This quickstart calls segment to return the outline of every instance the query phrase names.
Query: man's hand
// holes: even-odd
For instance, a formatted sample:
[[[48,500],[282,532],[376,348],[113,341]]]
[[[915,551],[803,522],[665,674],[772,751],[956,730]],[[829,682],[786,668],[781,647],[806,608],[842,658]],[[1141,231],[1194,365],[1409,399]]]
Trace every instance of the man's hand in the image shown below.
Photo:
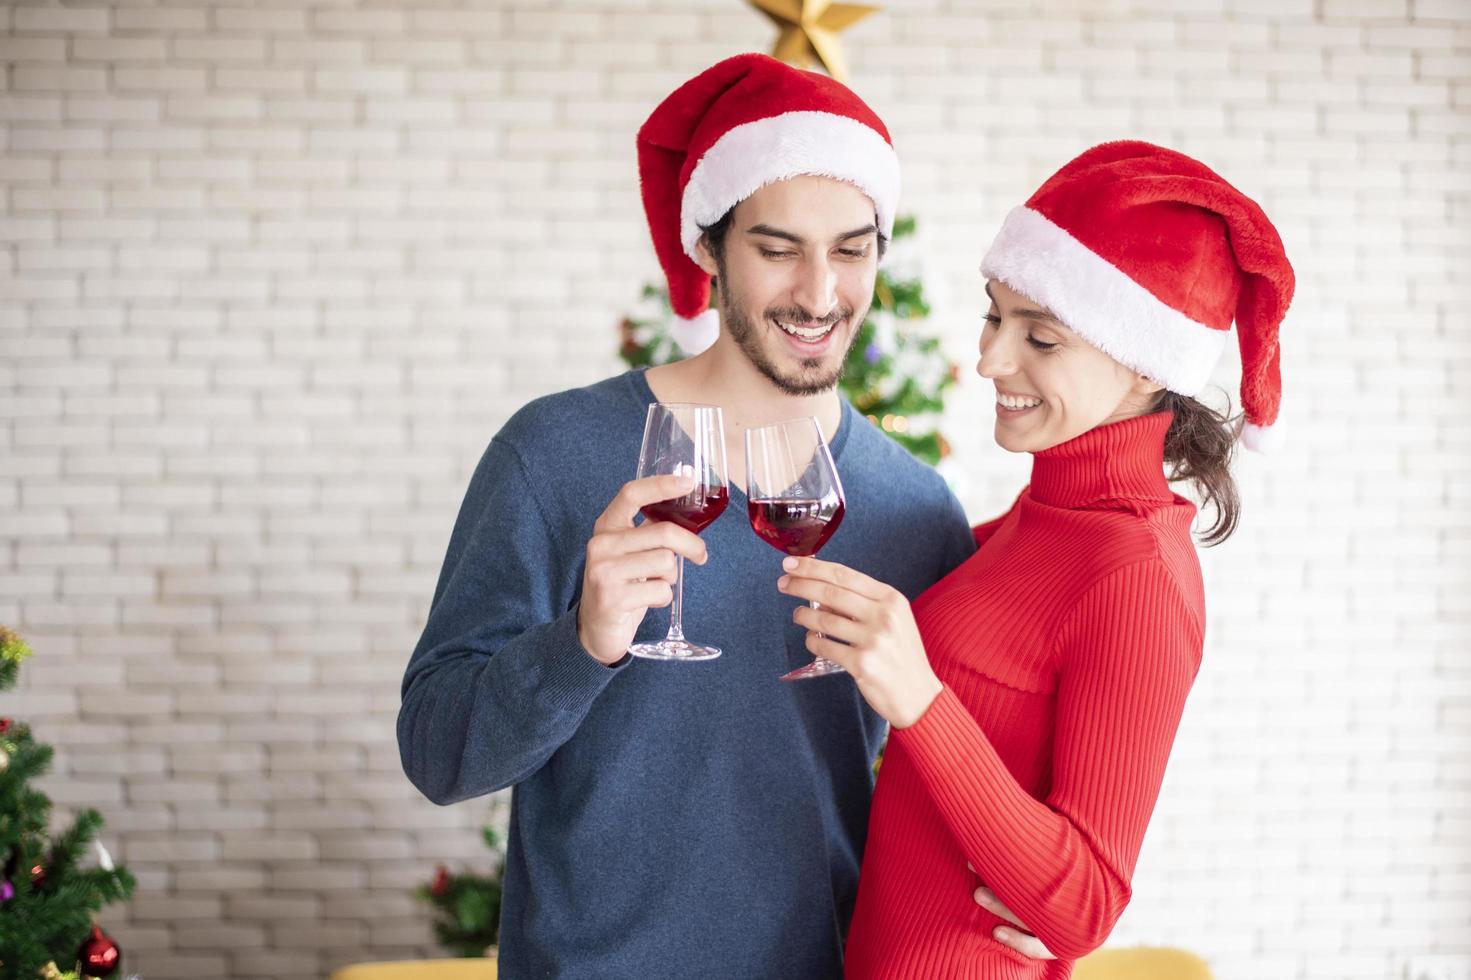
[[[644,505],[675,498],[690,492],[694,480],[686,475],[665,475],[627,482],[597,520],[587,550],[578,615],[578,637],[585,650],[602,664],[611,665],[624,657],[648,608],[664,607],[672,603],[677,554],[702,565],[706,560],[706,548],[700,537],[672,523],[647,521],[635,528],[634,519]]]
[[[1039,960],[1052,960],[1056,958],[1027,928],[989,889],[983,885],[976,888],[973,895],[976,902],[991,913],[1011,923],[1017,928],[998,926],[993,932],[993,938],[1025,956]],[[967,862],[967,868],[974,872],[974,868]]]

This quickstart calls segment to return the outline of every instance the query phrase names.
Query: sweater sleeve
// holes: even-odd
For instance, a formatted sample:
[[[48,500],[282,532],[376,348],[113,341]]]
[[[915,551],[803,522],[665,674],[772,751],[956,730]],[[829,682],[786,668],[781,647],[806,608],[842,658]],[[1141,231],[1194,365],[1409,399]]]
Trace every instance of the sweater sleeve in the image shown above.
[[[915,725],[892,733],[908,752],[951,833],[982,880],[1057,957],[1076,959],[1102,945],[1130,898],[1130,881],[1187,696],[1199,665],[1202,637],[1199,622],[1160,563],[1150,561],[1123,567],[1094,585],[1071,611],[1058,636],[1059,665],[1051,789],[1043,800],[1034,799],[1016,782],[978,724],[948,687]]]
[[[492,442],[475,473],[458,517],[425,628],[405,672],[397,730],[401,761],[407,776],[426,797],[442,805],[500,790],[533,774],[575,733],[597,696],[628,661],[607,668],[584,651],[577,636],[577,615],[568,584],[581,564],[581,553],[570,557],[569,529],[549,525],[519,454],[498,438]]]

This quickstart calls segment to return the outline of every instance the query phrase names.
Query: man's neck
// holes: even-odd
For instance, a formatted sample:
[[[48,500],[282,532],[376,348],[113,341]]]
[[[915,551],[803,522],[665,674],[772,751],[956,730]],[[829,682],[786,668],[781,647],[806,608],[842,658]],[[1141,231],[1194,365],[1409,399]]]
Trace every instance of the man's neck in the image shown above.
[[[811,395],[794,395],[783,392],[751,363],[749,359],[728,336],[722,335],[715,345],[699,355],[648,370],[646,379],[656,398],[662,401],[694,402],[721,406],[724,421],[731,481],[745,487],[743,448],[744,432],[749,428],[787,419],[814,416],[819,420],[825,437],[830,440],[835,437],[842,415],[841,402],[835,388]]]

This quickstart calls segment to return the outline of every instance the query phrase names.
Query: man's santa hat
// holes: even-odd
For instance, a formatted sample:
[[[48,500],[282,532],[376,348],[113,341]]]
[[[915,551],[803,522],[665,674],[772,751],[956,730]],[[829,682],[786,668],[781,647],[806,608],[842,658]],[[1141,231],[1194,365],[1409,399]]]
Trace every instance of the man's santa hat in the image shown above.
[[[1204,165],[1183,154],[1143,142],[1119,141],[1095,146],[1061,168],[1022,206],[1012,210],[983,259],[981,271],[1047,308],[1092,345],[1171,391],[1194,397],[1204,388],[1236,322],[1242,363],[1241,400],[1246,418],[1243,440],[1250,449],[1266,450],[1281,440],[1275,428],[1281,396],[1278,330],[1294,292],[1294,275],[1278,233],[1260,207]]]
[[[679,319],[675,338],[692,354],[712,344],[718,334],[718,314],[709,308],[710,278],[697,264],[696,244],[703,230],[764,185],[800,175],[826,176],[854,184],[873,201],[880,232],[891,235],[900,182],[898,162],[888,132],[879,117],[850,90],[827,76],[796,69],[762,54],[742,54],[720,62],[679,87],[657,107],[639,131],[637,141],[642,197],[657,255],[666,276],[672,308]]]

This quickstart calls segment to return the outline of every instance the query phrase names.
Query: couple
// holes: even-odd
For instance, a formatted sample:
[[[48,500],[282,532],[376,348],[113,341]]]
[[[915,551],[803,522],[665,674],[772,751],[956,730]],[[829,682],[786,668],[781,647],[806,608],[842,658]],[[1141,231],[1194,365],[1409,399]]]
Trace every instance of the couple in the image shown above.
[[[1237,321],[1247,442],[1266,436],[1279,396],[1276,332],[1293,287],[1278,234],[1256,205],[1195,160],[1145,143],[1106,143],[1075,158],[1009,215],[981,263],[989,307],[980,325],[978,373],[995,384],[997,443],[1033,455],[1032,479],[1006,515],[971,530],[945,483],[876,430],[834,391],[845,353],[866,313],[895,212],[899,169],[883,123],[846,87],[755,54],[717,63],[664,100],[638,134],[643,203],[676,314],[697,319],[715,286],[719,336],[696,357],[533,401],[496,434],[469,484],[422,637],[407,668],[397,732],[405,772],[427,797],[443,805],[514,786],[501,933],[501,972],[509,978],[1067,977],[1071,961],[1101,944],[1129,900],[1129,882],[1203,645],[1204,595],[1190,533],[1195,506],[1171,492],[1167,478],[1190,481],[1215,512],[1207,543],[1229,536],[1239,509],[1228,467],[1235,427],[1194,400]],[[628,482],[651,401],[712,403],[724,407],[733,494],[743,487],[741,436],[747,427],[804,415],[819,418],[844,482],[848,514],[820,559],[778,559],[734,512],[696,536],[670,523],[634,523],[640,507],[685,492],[676,476]],[[726,656],[699,665],[631,660],[628,646],[663,634],[678,554],[697,564],[685,575],[685,622]],[[839,661],[850,674],[786,685],[776,679],[817,654]],[[875,789],[870,766],[887,730],[889,745]]]

